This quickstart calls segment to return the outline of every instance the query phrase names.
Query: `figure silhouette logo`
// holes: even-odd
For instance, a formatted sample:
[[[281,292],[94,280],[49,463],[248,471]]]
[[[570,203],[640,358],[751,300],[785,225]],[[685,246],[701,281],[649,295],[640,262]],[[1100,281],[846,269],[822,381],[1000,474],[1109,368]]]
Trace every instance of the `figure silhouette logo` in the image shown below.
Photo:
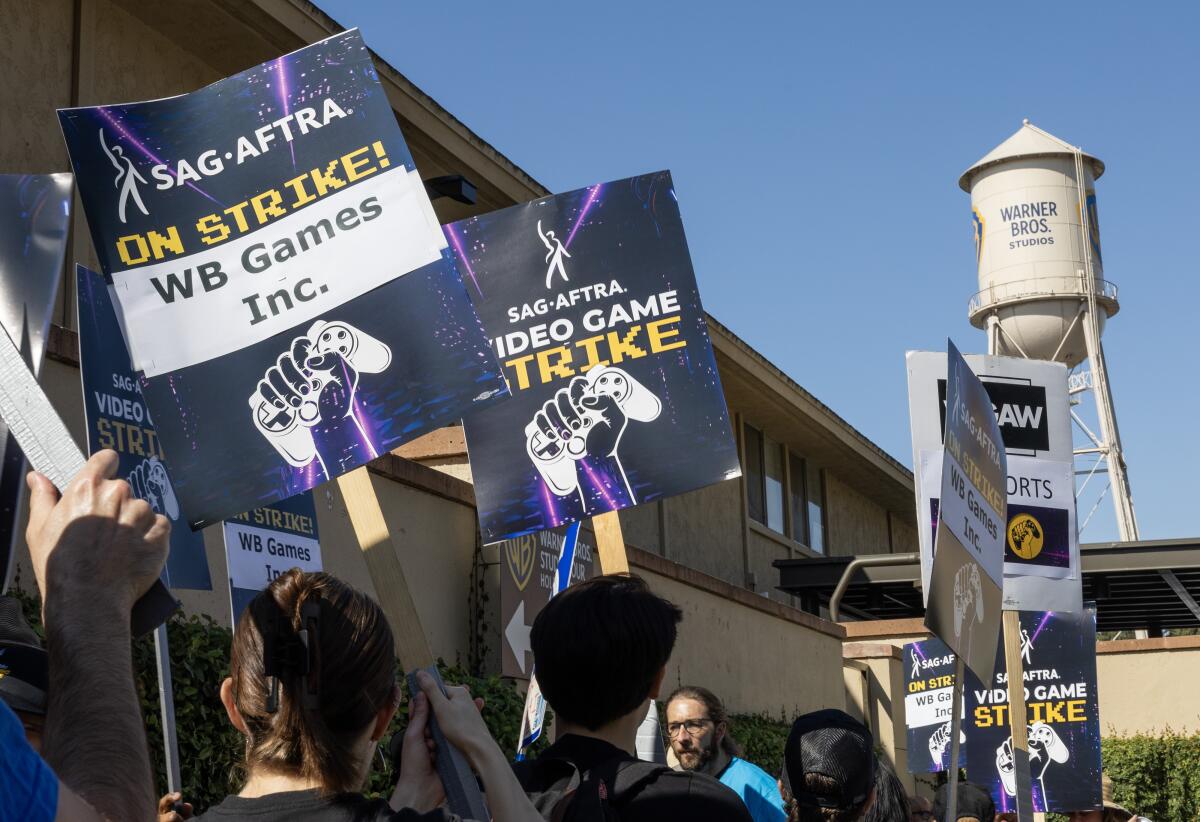
[[[563,282],[570,281],[564,266],[563,257],[570,258],[571,256],[553,230],[543,232],[540,219],[537,224],[538,235],[547,250],[544,260],[547,266],[545,285],[547,289],[551,289],[556,271],[560,275]]]
[[[126,215],[126,208],[131,199],[144,216],[149,216],[147,208],[141,197],[138,185],[148,183],[120,145],[114,143],[111,147],[106,143],[103,129],[99,129],[98,134],[101,147],[117,172],[113,186],[118,189],[118,217],[123,224],[127,222]]]
[[[505,553],[509,571],[519,591],[524,591],[532,575],[535,563],[536,549],[536,537],[532,535],[527,535],[505,542]]]
[[[1010,521],[1007,531],[1007,539],[1010,550],[1021,559],[1031,560],[1037,557],[1043,549],[1044,543],[1044,531],[1039,521],[1033,516],[1027,513],[1020,513]]]

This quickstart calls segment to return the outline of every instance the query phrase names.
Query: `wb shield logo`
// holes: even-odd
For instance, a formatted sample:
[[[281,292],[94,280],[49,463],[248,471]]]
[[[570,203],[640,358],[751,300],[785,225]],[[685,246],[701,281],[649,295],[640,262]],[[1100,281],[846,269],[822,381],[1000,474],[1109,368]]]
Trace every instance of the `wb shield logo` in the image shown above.
[[[985,223],[981,214],[977,209],[972,208],[972,223],[977,261],[977,268],[981,261],[984,239]]]
[[[99,129],[98,134],[101,147],[107,157],[116,170],[114,185],[119,191],[118,198],[118,217],[122,223],[126,223],[126,209],[131,199],[144,216],[148,216],[148,211],[142,199],[138,186],[147,184],[146,180],[138,171],[132,160],[125,154],[125,150],[115,142],[111,147],[106,143],[103,129]]]
[[[1022,513],[1012,519],[1009,524],[1007,531],[1007,539],[1009,547],[1014,554],[1024,560],[1033,560],[1041,553],[1044,545],[1045,535],[1041,525],[1035,517],[1027,513]]]
[[[535,563],[536,550],[536,539],[534,535],[527,535],[505,542],[505,554],[509,571],[519,591],[524,591],[532,575]]]

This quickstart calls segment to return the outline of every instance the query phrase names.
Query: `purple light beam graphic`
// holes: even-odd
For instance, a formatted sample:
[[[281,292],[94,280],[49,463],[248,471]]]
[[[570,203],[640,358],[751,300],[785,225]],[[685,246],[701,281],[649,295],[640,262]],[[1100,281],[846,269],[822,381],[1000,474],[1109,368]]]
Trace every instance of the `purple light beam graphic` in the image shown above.
[[[1054,612],[1046,612],[1041,619],[1033,635],[1030,640],[1031,645],[1035,641],[1049,620],[1054,614]]]
[[[451,225],[446,225],[445,229],[459,257],[462,261],[472,282],[479,293],[480,298],[485,297],[479,285],[469,259],[462,245],[462,243],[456,231]]]
[[[288,100],[289,90],[286,65],[284,56],[280,56],[275,62],[275,66],[279,81],[279,93],[280,101],[285,118],[290,115]],[[296,166],[294,147],[294,141],[289,139],[288,144],[294,170]]]
[[[566,241],[565,246],[569,247],[577,231],[581,225],[591,207],[595,202],[603,188],[603,184],[597,184],[592,188],[580,214],[569,234]]]

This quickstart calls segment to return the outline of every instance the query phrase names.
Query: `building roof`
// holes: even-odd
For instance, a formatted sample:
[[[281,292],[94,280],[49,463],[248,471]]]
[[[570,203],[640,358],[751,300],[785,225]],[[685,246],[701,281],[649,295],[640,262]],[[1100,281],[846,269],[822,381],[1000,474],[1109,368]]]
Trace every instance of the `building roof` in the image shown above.
[[[1097,602],[1098,631],[1200,628],[1200,538],[1188,539],[1082,544],[1083,600]],[[924,616],[918,560],[905,565],[866,567],[857,570],[844,595],[842,612],[863,619],[892,619]],[[773,563],[780,571],[779,589],[814,604],[827,605],[852,556],[816,559],[778,560]]]

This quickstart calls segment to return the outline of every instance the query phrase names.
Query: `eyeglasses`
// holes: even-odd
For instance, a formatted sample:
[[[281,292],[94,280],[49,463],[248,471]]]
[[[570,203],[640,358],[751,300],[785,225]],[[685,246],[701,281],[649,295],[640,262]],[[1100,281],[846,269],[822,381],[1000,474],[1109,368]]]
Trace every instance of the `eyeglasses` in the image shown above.
[[[674,738],[680,735],[681,730],[685,731],[690,736],[695,737],[700,735],[711,721],[707,719],[701,720],[687,720],[683,722],[669,723],[667,726],[667,733],[670,738]]]

